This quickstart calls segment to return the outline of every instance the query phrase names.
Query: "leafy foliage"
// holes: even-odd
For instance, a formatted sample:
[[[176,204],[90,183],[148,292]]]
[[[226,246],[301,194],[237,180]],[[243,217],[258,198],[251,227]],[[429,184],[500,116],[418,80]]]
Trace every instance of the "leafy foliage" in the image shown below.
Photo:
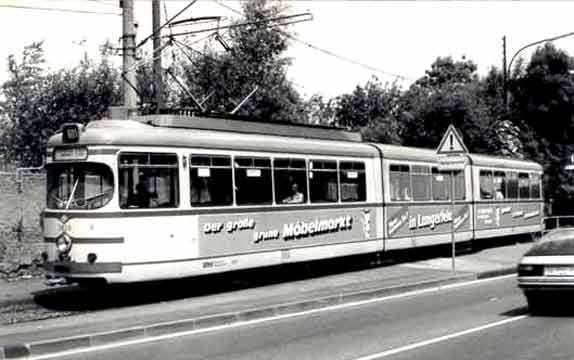
[[[521,126],[521,138],[526,155],[544,165],[545,173],[544,183],[547,197],[563,203],[558,205],[558,211],[572,212],[571,207],[574,203],[574,189],[572,176],[564,168],[565,163],[573,151],[574,135],[574,77],[570,74],[570,70],[574,64],[574,59],[565,52],[556,48],[552,43],[548,43],[536,49],[530,61],[520,73],[511,82],[512,100],[511,104],[513,121]]]
[[[43,54],[42,43],[34,43],[25,48],[21,62],[17,61],[13,55],[8,58],[8,65],[10,80],[3,84],[2,89],[5,99],[3,106],[6,126],[3,136],[4,152],[7,158],[15,161],[23,166],[41,165],[47,139],[66,122],[86,123],[91,120],[103,117],[109,105],[117,103],[119,99],[119,74],[104,55],[100,63],[95,63],[85,57],[79,65],[71,69],[64,69],[48,74],[43,69]]]
[[[406,145],[434,148],[438,145],[447,128],[451,124],[461,131],[464,136],[464,141],[471,152],[492,153],[497,151],[499,147],[497,143],[493,125],[494,119],[490,116],[488,106],[483,97],[482,88],[475,71],[477,66],[470,60],[454,61],[450,57],[444,58],[439,57],[431,66],[424,77],[416,81],[404,95],[400,116],[400,122],[402,126],[402,137]]]
[[[288,48],[288,38],[286,32],[268,26],[263,20],[276,18],[284,13],[285,9],[280,1],[254,0],[243,3],[244,18],[236,23],[249,23],[250,25],[235,27],[229,31],[229,39],[225,40],[226,51],[219,51],[210,46],[206,47],[203,55],[195,55],[192,62],[185,64],[180,72],[184,75],[186,87],[199,99],[211,94],[204,106],[211,111],[229,113],[258,86],[258,91],[238,110],[237,115],[245,115],[265,121],[286,121],[299,122],[304,121],[303,102],[286,76],[286,69],[290,62],[280,56]],[[188,96],[182,96],[181,105],[188,106],[194,104]]]
[[[335,125],[335,115],[337,103],[337,99],[325,99],[320,95],[316,94],[311,96],[308,100],[304,102],[304,110],[303,110],[306,115],[307,123],[317,125],[331,126]]]
[[[463,55],[462,61],[455,61],[449,56],[445,57],[438,57],[431,65],[431,69],[425,71],[425,76],[416,81],[416,86],[429,90],[439,89],[445,86],[453,87],[454,86],[460,86],[474,82],[479,78],[476,74],[477,66],[472,61],[468,60],[467,61]]]
[[[335,123],[341,126],[356,129],[361,129],[365,139],[372,141],[400,144],[401,140],[398,134],[398,126],[396,112],[398,108],[401,95],[400,89],[394,84],[384,86],[377,78],[374,77],[363,86],[357,85],[352,94],[345,94],[338,97],[335,113]]]

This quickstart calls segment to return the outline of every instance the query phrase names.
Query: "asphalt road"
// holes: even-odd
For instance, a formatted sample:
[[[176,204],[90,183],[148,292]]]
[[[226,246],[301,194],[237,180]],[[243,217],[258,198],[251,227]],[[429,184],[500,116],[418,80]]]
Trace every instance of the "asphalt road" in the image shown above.
[[[530,359],[573,358],[574,323],[569,315],[534,317],[528,315],[525,300],[516,286],[516,278],[511,276],[403,297],[394,297],[364,304],[308,313],[295,317],[272,319],[200,333],[166,337],[155,341],[72,354],[59,358],[66,359],[300,359],[343,359],[347,360],[402,359]]]

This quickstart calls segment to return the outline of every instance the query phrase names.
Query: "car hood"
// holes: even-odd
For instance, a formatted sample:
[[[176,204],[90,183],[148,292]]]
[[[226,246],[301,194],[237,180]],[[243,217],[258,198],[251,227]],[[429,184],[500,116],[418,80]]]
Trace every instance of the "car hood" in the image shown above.
[[[543,236],[530,250],[526,252],[524,256],[544,256],[567,255],[574,255],[574,229],[558,229],[560,230],[555,230]]]

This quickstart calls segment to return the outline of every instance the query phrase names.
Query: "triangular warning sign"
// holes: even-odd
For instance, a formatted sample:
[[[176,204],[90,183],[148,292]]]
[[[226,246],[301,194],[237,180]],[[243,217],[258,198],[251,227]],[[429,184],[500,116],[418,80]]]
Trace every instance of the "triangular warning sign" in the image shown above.
[[[469,153],[462,139],[462,137],[453,125],[451,124],[448,128],[439,145],[437,149],[437,154],[446,154]]]

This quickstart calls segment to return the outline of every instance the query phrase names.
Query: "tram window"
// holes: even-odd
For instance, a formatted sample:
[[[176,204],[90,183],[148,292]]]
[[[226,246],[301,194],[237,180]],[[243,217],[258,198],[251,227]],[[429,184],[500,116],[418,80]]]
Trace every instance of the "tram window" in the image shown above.
[[[337,162],[335,161],[314,160],[310,162],[309,180],[310,186],[310,196],[311,202],[338,202],[338,189]]]
[[[440,172],[437,168],[433,167],[432,170],[432,199],[436,201],[445,201],[450,199],[450,172]]]
[[[85,162],[78,164],[51,164],[47,165],[47,208],[52,209],[96,209],[105,206],[112,198],[114,190],[112,169],[103,164]]]
[[[303,203],[307,201],[307,186],[306,161],[302,159],[282,158],[274,160],[275,200],[277,204],[286,204]]]
[[[119,156],[119,177],[120,207],[124,209],[141,208],[174,208],[179,206],[179,199],[178,158],[176,154],[154,153],[121,153]]]
[[[526,173],[519,173],[518,178],[519,199],[528,199],[530,198],[530,194],[529,175]]]
[[[207,155],[192,155],[190,157],[190,201],[192,206],[222,206],[233,204],[232,185],[232,174],[231,159],[229,156]]]
[[[508,172],[507,173],[507,198],[510,199],[518,199],[518,175],[516,172],[510,171]]]
[[[396,201],[407,201],[411,200],[410,167],[407,165],[392,164],[390,167],[390,188],[391,200]]]
[[[493,182],[494,190],[494,198],[498,200],[505,199],[506,197],[506,173],[501,171],[495,171],[494,174]]]
[[[430,170],[429,166],[425,165],[412,165],[412,177],[413,199],[416,201],[427,201],[431,199],[431,179]]]
[[[235,157],[235,183],[236,201],[238,205],[263,205],[272,203],[272,190],[271,167],[271,162],[269,158],[251,157]]]
[[[466,190],[465,175],[464,171],[456,171],[454,174],[454,182],[455,194],[454,199],[457,200],[462,200],[466,199]]]
[[[540,186],[541,188],[541,182],[540,175],[538,174],[530,174],[530,178],[531,198],[534,199],[540,199],[541,197],[541,191]]]
[[[492,171],[488,170],[481,170],[479,174],[480,188],[479,186],[480,192],[480,199],[490,200],[494,198],[494,194],[493,191],[494,187],[493,176]]]
[[[365,164],[362,162],[346,162],[342,161],[340,164],[340,172],[341,200],[342,202],[365,201],[366,199],[366,193]]]

